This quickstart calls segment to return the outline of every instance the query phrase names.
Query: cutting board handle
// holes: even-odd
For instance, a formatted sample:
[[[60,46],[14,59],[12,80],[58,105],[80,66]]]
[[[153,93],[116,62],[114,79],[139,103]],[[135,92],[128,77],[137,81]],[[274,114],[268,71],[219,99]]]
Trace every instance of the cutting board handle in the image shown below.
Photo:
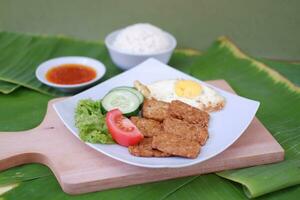
[[[64,191],[70,194],[78,194],[86,192],[92,192],[107,189],[162,180],[218,171],[252,166],[260,164],[266,164],[283,160],[284,156],[284,151],[276,141],[257,119],[255,119],[239,140],[228,149],[215,157],[199,165],[195,165],[178,169],[150,169],[128,165],[110,158],[89,147],[75,137],[64,125],[55,112],[52,105],[56,100],[51,100],[48,105],[48,110],[44,120],[37,128],[28,131],[20,132],[0,133],[0,171],[7,168],[26,163],[33,162],[43,163],[49,167],[56,177]],[[213,84],[218,87],[232,91],[227,83],[223,81],[214,81]]]
[[[19,165],[32,162],[39,162],[43,160],[42,149],[37,145],[33,145],[32,146],[33,142],[39,141],[40,134],[39,134],[34,131],[33,132],[29,131],[22,132],[0,132],[0,170],[2,170]]]
[[[59,98],[55,100],[51,100],[48,104],[47,112],[43,121],[39,126],[33,129],[25,131],[15,132],[0,132],[0,171],[5,169],[23,164],[30,163],[40,163],[48,165],[51,162],[49,157],[45,155],[49,155],[49,151],[51,151],[51,145],[53,149],[53,134],[61,131],[56,129],[57,120],[60,120],[55,117],[55,112],[52,108],[53,101],[54,102],[61,99]]]

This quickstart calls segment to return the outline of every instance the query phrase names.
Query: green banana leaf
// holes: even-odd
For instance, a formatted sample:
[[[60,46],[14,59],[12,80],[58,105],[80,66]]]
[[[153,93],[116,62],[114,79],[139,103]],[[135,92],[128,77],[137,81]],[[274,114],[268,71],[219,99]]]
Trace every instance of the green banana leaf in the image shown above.
[[[261,59],[256,59],[258,60],[269,66],[280,73],[281,74],[286,77],[288,77],[289,80],[295,84],[295,85],[300,86],[300,63],[296,63],[280,61],[276,61],[260,58]]]
[[[190,73],[198,78],[206,80],[209,79],[217,79],[222,78],[228,81],[238,93],[243,96],[259,100],[262,104],[257,114],[259,118],[271,132],[284,148],[286,153],[285,161],[277,164],[253,167],[240,170],[233,170],[219,173],[217,174],[223,177],[240,183],[245,186],[243,187],[248,197],[255,197],[290,186],[300,183],[300,158],[299,154],[300,146],[299,141],[300,95],[300,88],[296,86],[290,81],[266,65],[247,56],[243,53],[226,38],[221,38],[204,54],[192,65]]]
[[[148,199],[182,199],[183,197],[191,199],[244,199],[246,198],[240,185],[221,178],[213,174],[172,180],[149,184],[134,186],[128,188],[111,190],[73,197],[63,193],[58,185],[51,172],[40,165],[27,165],[15,168],[0,173],[0,177],[5,177],[0,184],[5,183],[10,184],[16,181],[21,181],[16,187],[1,196],[5,199],[39,199],[43,198],[54,199],[98,199],[102,198],[125,199],[135,199],[141,197]],[[282,132],[295,136],[293,130],[298,131],[294,121],[290,122],[286,120],[283,124],[278,116],[273,117],[274,113],[270,108],[281,111],[273,105],[276,103],[265,104],[269,96],[269,91],[276,92],[284,97],[280,98],[278,103],[284,105],[289,110],[281,114],[282,118],[292,113],[289,104],[296,100],[299,96],[297,89],[291,82],[268,68],[264,69],[259,66],[253,60],[249,63],[246,56],[241,58],[231,52],[233,46],[226,40],[222,40],[218,42],[202,56],[193,56],[192,60],[188,59],[187,63],[192,64],[191,68],[184,62],[185,54],[178,56],[176,52],[170,64],[201,79],[213,79],[223,77],[242,95],[254,98],[258,95],[258,99],[262,102],[262,108],[259,112],[259,117],[272,132],[284,139]],[[46,103],[50,97],[33,91],[22,88],[9,95],[0,95],[0,127],[7,131],[12,130],[21,130],[31,128],[39,123],[45,111]],[[264,199],[291,199],[300,195],[300,188],[296,186],[288,189],[265,196]],[[35,108],[38,114],[31,124],[32,117],[29,115],[34,106],[31,103],[33,99],[38,106]],[[243,83],[243,79],[249,81],[249,79],[255,77],[253,85]],[[5,112],[11,111],[12,115],[5,117],[1,112],[5,108]],[[23,180],[17,178],[18,174],[29,174]],[[288,140],[284,146],[286,150],[290,144]],[[19,124],[17,123],[25,120],[27,115],[29,120]],[[211,61],[214,54],[218,61]],[[256,95],[253,90],[261,87]],[[23,106],[14,107],[23,101]],[[30,171],[30,168],[35,168],[35,170]],[[288,100],[283,104],[283,100]],[[242,177],[246,174],[241,173]],[[220,62],[221,60],[229,62]],[[274,94],[269,97],[274,97]],[[293,107],[297,110],[298,107]],[[2,119],[7,121],[2,122]]]
[[[277,61],[268,60],[268,59],[259,58],[258,60],[276,70],[283,75],[289,78],[290,82],[291,81],[298,86],[300,86],[300,79],[297,77],[300,77],[300,64],[298,63],[283,62]],[[170,65],[173,66],[179,66],[176,68],[180,69],[190,65],[196,60],[197,55],[200,55],[200,52],[194,50],[184,49],[179,49],[181,50],[176,50],[177,55],[172,57],[175,59],[172,59]],[[20,85],[4,81],[0,81],[0,92],[4,94],[8,94],[12,92],[16,89],[20,87]],[[188,57],[184,59],[185,54],[189,56]],[[180,52],[184,52],[184,55],[180,54]]]
[[[46,94],[53,95],[51,96],[64,95],[55,90],[40,83],[35,77],[35,69],[40,63],[48,59],[60,56],[76,55],[92,57],[100,60],[111,69],[103,79],[104,80],[113,75],[122,71],[113,66],[110,60],[105,47],[103,43],[95,42],[89,42],[72,39],[62,36],[58,37],[25,35],[16,33],[4,32],[0,32],[0,92],[7,94],[17,89],[20,85],[37,91]],[[178,50],[178,59],[176,56],[174,62],[185,67],[187,64],[191,64],[193,56],[197,55],[199,52],[192,50],[185,50],[185,54],[189,54],[189,59],[184,61],[181,65],[180,60],[182,60],[180,56],[182,54],[180,50]]]
[[[7,94],[8,94],[12,92],[16,89],[20,87],[19,85],[4,81],[0,81],[0,93]]]
[[[76,55],[88,56],[102,60],[106,65],[111,66],[112,64],[108,58],[105,47],[102,43],[81,41],[68,38],[63,36],[57,37],[24,35],[24,34],[5,32],[0,32],[0,92],[7,94],[17,89],[20,85],[50,95],[64,95],[57,91],[40,83],[35,77],[35,70],[38,65],[45,60],[55,57],[61,56]],[[296,81],[300,71],[294,67],[293,64],[275,62],[270,64],[285,75],[287,72],[292,81]],[[175,63],[179,66],[183,67],[189,65],[195,60],[191,59],[200,53],[194,50],[185,50],[185,54],[188,54],[191,58],[187,60],[181,65],[180,61],[180,57],[175,57]],[[266,59],[261,59],[266,62],[273,62]],[[111,67],[108,69],[117,69]]]
[[[4,94],[7,94],[13,91],[19,87],[19,85],[17,84],[11,83],[4,81],[0,81],[0,92]],[[8,45],[13,41],[15,40],[15,37],[11,36],[13,37],[7,38],[7,40],[2,40],[0,43],[0,49],[5,50]],[[0,50],[0,53],[4,53],[4,52]],[[1,59],[0,62],[2,61]]]
[[[112,75],[121,72],[118,68],[114,67],[109,57],[106,49],[103,43],[95,42],[89,42],[72,39],[61,36],[52,37],[44,36],[36,36],[21,34],[6,32],[0,32],[0,80],[19,85],[35,90],[42,93],[55,96],[64,94],[43,84],[36,79],[35,75],[35,71],[38,65],[44,61],[55,57],[75,55],[86,56],[98,59],[102,61],[106,65],[108,70],[105,76],[102,80],[106,79]]]
[[[0,185],[6,185],[13,184],[25,181],[27,181],[35,179],[52,175],[52,173],[49,169],[49,168],[43,165],[37,164],[32,164],[28,165],[24,165],[19,167],[17,167],[13,170],[7,170],[1,173],[0,180]],[[34,177],[33,175],[34,173]]]
[[[0,123],[1,131],[17,131],[29,129],[36,127],[42,120],[45,114],[47,104],[51,97],[47,95],[43,95],[37,92],[23,88],[21,88],[9,95],[0,94]]]

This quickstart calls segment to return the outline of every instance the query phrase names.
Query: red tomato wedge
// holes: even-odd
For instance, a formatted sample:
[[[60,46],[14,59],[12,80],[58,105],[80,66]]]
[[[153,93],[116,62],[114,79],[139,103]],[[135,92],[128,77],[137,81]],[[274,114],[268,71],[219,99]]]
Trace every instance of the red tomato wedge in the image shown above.
[[[131,122],[128,118],[124,117],[119,109],[113,109],[106,114],[106,124],[110,133],[115,141],[119,144],[123,146],[128,146],[137,144],[137,143],[143,139],[143,136],[136,126]]]

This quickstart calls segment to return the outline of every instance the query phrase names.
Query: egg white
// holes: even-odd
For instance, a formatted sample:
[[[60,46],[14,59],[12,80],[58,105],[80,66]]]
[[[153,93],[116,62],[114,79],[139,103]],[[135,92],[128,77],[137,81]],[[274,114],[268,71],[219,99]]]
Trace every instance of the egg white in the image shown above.
[[[150,93],[149,96],[150,98],[154,98],[158,100],[166,102],[170,102],[174,100],[178,100],[197,108],[203,109],[216,107],[224,104],[224,97],[221,96],[218,92],[211,88],[199,83],[200,84],[202,88],[202,92],[198,95],[196,97],[190,98],[183,97],[176,94],[175,89],[176,82],[180,80],[173,79],[175,80],[164,80],[155,82],[151,84],[146,85]]]

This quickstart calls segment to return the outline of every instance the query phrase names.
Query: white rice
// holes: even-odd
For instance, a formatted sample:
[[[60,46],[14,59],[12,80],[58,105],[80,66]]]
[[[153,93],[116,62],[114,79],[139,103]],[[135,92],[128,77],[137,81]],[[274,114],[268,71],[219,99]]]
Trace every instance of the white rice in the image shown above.
[[[113,45],[115,48],[124,52],[138,54],[149,54],[158,53],[168,49],[171,44],[170,40],[167,34],[159,28],[147,23],[138,23],[140,24],[135,24],[122,29],[113,42]]]

